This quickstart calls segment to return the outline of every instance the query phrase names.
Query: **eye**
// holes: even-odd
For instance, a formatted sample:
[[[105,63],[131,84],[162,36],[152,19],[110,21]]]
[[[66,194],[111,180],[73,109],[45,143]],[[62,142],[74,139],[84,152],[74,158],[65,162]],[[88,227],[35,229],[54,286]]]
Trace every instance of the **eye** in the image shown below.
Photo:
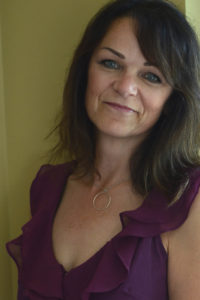
[[[145,73],[143,76],[145,79],[152,83],[158,83],[156,84],[161,83],[161,81],[160,77],[154,74],[155,73],[147,72],[149,73]]]
[[[117,70],[121,69],[121,67],[116,61],[108,59],[107,59],[100,61],[99,64],[104,66],[105,67],[109,69],[113,69]]]

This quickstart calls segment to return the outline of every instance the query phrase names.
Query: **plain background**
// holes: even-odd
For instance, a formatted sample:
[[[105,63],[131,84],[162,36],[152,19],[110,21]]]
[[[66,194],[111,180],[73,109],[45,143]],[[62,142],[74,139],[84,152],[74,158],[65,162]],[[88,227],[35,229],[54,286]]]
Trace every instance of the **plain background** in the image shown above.
[[[62,100],[62,93],[68,65],[74,50],[89,19],[107,0],[24,0],[0,0],[0,134],[0,218],[1,222],[0,231],[0,300],[16,300],[17,274],[16,267],[5,251],[5,242],[19,235],[21,226],[29,220],[29,189],[36,172],[41,164],[45,163],[44,155],[54,141],[44,139],[54,124],[54,119],[59,110]],[[200,33],[200,23],[198,13],[200,9],[200,0],[173,0],[183,10]]]

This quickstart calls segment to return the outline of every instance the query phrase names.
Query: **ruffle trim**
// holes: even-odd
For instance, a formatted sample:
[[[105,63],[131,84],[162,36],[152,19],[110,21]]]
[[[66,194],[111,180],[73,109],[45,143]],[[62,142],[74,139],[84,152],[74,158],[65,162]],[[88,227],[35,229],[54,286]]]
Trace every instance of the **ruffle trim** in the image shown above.
[[[193,201],[198,191],[200,183],[200,168],[192,172],[190,183],[187,189],[178,202],[167,209],[165,197],[157,191],[153,191],[143,204],[143,205],[134,211],[128,211],[120,214],[121,219],[127,216],[130,221],[123,230],[102,248],[101,254],[98,258],[97,266],[86,289],[83,291],[82,300],[88,300],[92,293],[101,293],[113,290],[121,285],[125,281],[134,262],[134,258],[140,238],[157,236],[164,232],[178,228],[186,219]],[[20,280],[23,284],[24,292],[31,300],[52,299],[64,299],[63,290],[64,271],[61,265],[46,254],[45,245],[49,243],[47,231],[47,209],[41,209],[23,228],[23,234],[20,240],[23,263],[20,272]],[[40,235],[42,239],[38,240],[37,230],[40,230]],[[8,243],[8,248],[15,240]],[[105,264],[107,267],[105,275]],[[40,263],[42,260],[43,269]],[[41,234],[41,230],[44,230],[43,234]],[[38,274],[41,274],[39,278],[38,280]]]
[[[54,299],[58,300],[65,299],[63,292],[64,269],[60,264],[53,260],[51,256],[47,256],[45,251],[45,244],[50,242],[44,237],[43,241],[36,239],[35,231],[44,226],[43,222],[39,223],[34,218],[23,227],[23,233],[20,237],[22,258],[23,262],[22,266],[19,270],[19,279],[23,286],[23,296],[29,297],[30,300]],[[138,238],[134,237],[118,237],[116,236],[102,248],[101,255],[98,256],[97,267],[91,277],[89,284],[83,292],[82,297],[83,300],[88,300],[91,293],[100,293],[110,291],[116,288],[125,281],[128,275],[138,242]],[[8,247],[17,240],[16,239],[8,243]],[[42,214],[36,216],[42,221]],[[36,248],[39,244],[38,251],[36,251]],[[105,272],[105,266],[107,266],[106,273]],[[43,215],[45,219],[45,215],[43,211]],[[34,226],[36,222],[38,226]]]

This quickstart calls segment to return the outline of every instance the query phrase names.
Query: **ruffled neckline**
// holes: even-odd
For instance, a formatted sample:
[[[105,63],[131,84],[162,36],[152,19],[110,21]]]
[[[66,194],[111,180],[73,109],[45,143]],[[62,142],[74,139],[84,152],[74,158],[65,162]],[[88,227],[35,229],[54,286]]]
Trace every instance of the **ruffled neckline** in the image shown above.
[[[63,288],[63,283],[72,272],[78,272],[79,268],[84,268],[89,263],[94,262],[95,267],[92,272],[91,279],[82,293],[82,300],[88,300],[91,293],[101,293],[110,291],[116,288],[125,281],[127,277],[133,262],[139,239],[147,237],[153,237],[159,235],[164,232],[175,229],[181,225],[187,217],[191,205],[200,185],[200,169],[196,169],[191,175],[190,183],[187,189],[180,199],[172,206],[168,208],[166,199],[160,192],[153,190],[140,207],[132,211],[125,211],[120,214],[123,227],[122,231],[114,237],[95,254],[85,262],[79,266],[67,272],[62,265],[58,263],[53,253],[52,240],[52,229],[53,219],[67,179],[72,169],[72,164],[66,164],[57,166],[49,166],[48,170],[38,177],[43,190],[39,192],[42,205],[34,215],[32,219],[23,227],[22,251],[24,266],[21,275],[21,279],[29,295],[31,300],[41,300],[36,295],[48,298],[64,299]],[[40,233],[41,240],[38,240],[38,230],[43,230],[43,234]],[[126,227],[123,221],[125,216],[129,221]],[[37,187],[35,183],[34,192],[34,197],[37,193]],[[46,245],[49,245],[50,249],[47,256]],[[47,205],[46,192],[49,196]],[[52,177],[55,180],[51,186]],[[38,274],[42,275],[38,281]],[[105,265],[107,267],[105,276]],[[48,186],[48,190],[44,189]],[[57,203],[54,199],[58,199]],[[41,265],[39,261],[43,262]]]

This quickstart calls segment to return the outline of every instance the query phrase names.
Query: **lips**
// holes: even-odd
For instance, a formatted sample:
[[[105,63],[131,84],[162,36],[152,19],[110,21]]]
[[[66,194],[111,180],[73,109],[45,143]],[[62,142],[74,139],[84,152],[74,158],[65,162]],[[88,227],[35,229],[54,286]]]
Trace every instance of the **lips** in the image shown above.
[[[133,109],[127,106],[122,105],[114,102],[104,102],[104,103],[117,110],[124,112],[130,112],[128,113],[132,112],[135,112]]]

